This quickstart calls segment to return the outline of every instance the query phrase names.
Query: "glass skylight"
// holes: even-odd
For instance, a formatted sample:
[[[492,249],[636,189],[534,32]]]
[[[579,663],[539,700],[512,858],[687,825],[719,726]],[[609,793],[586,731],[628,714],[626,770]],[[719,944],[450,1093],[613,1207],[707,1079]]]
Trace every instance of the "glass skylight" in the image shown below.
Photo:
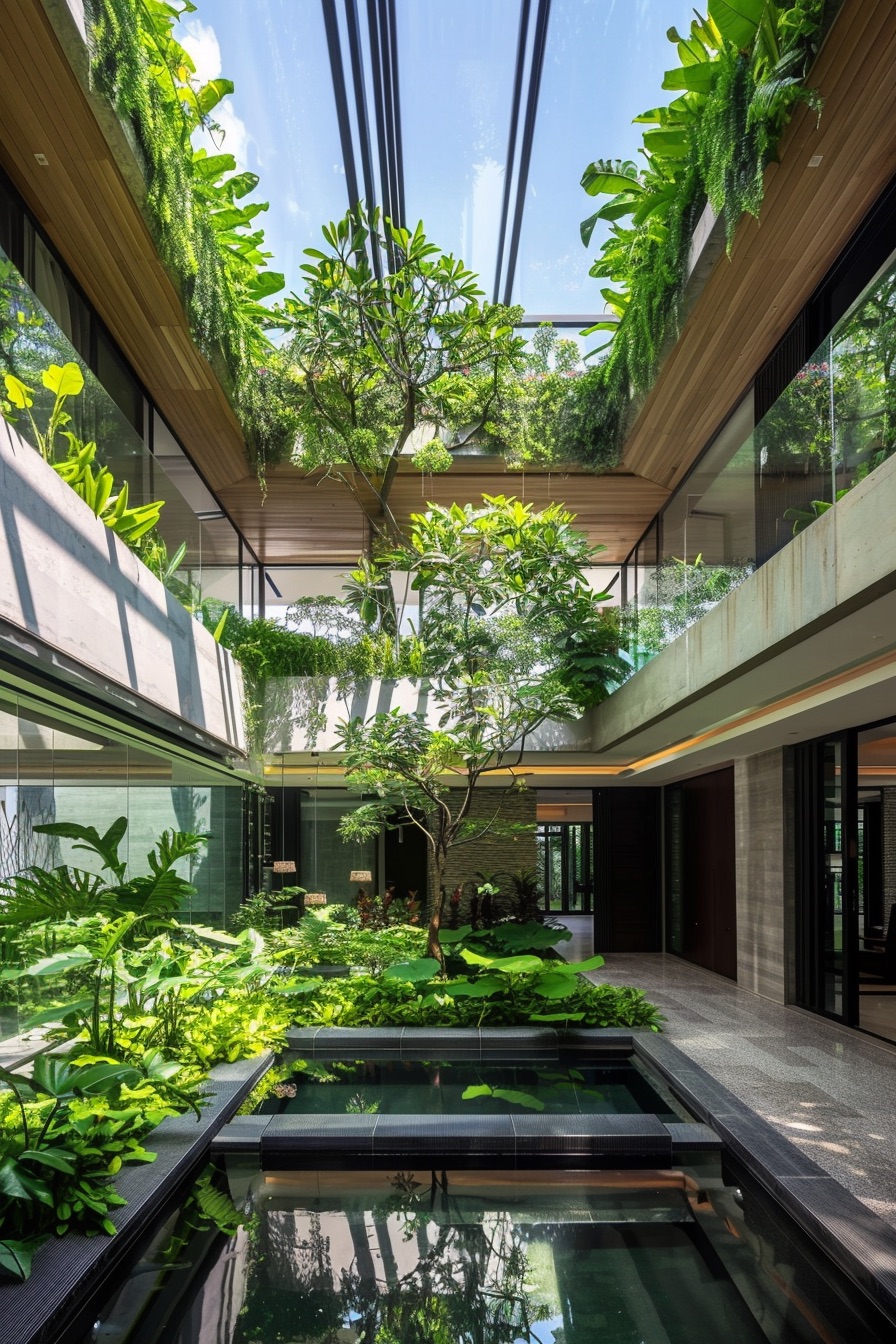
[[[349,204],[347,167],[342,147],[324,17],[328,2],[338,33],[346,97],[346,129],[351,141],[359,193],[363,195],[363,141],[353,86],[348,16],[356,15],[369,123],[370,167],[381,202],[379,149],[375,116],[376,82],[367,4],[344,0],[201,0],[180,28],[204,79],[222,73],[235,81],[236,91],[220,119],[226,133],[225,148],[261,177],[258,194],[271,202],[262,220],[275,269],[285,271],[288,289],[301,289],[302,249],[319,244],[320,224],[341,216]],[[661,91],[663,72],[678,62],[665,31],[674,23],[685,29],[692,14],[683,0],[552,0],[547,11],[547,37],[512,296],[529,314],[586,317],[603,309],[600,286],[587,271],[604,235],[598,229],[587,251],[580,242],[578,223],[595,208],[578,185],[583,169],[593,157],[634,158],[640,135],[631,118],[675,96]],[[408,225],[422,218],[430,238],[477,270],[489,299],[494,290],[520,28],[521,0],[394,0],[401,166]],[[531,0],[502,273],[502,292],[514,212],[537,21],[546,1]],[[387,28],[393,0],[374,0]]]

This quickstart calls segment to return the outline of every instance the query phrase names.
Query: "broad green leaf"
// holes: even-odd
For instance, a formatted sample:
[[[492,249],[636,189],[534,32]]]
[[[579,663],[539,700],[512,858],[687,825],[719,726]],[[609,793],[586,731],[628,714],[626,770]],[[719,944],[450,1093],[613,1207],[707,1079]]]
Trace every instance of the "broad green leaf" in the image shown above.
[[[481,1084],[477,1085],[471,1085],[466,1088],[462,1094],[462,1099],[467,1100],[474,1099],[481,1096],[488,1096],[492,1095],[492,1087],[486,1084]]]
[[[15,1240],[0,1240],[0,1274],[19,1281],[27,1280],[31,1272],[32,1259],[35,1251],[42,1244],[43,1238],[35,1238],[27,1241]]]
[[[8,373],[3,376],[6,389],[6,393],[9,400],[17,409],[27,409],[33,405],[32,390],[23,382],[13,375]]]
[[[485,975],[471,981],[459,979],[442,986],[440,991],[452,998],[468,997],[473,998],[480,997],[489,998],[504,990],[505,985],[499,978]]]
[[[564,971],[568,972],[577,973],[586,972],[598,969],[605,964],[604,959],[601,955],[597,954],[586,960],[579,962],[568,962],[563,964]]]
[[[439,941],[442,946],[449,946],[460,942],[474,931],[471,924],[461,926],[455,930],[441,928],[439,932]]]
[[[670,90],[685,90],[701,93],[709,93],[713,86],[719,68],[717,62],[708,62],[686,66],[665,72],[662,88]]]
[[[91,964],[96,960],[95,955],[88,951],[87,947],[80,946],[65,952],[61,952],[42,959],[25,969],[19,974],[38,977],[56,975]]]
[[[603,161],[597,161],[587,167],[581,178],[581,185],[589,195],[609,194],[613,195],[626,191],[638,194],[645,190],[642,184],[634,177],[621,172],[607,169]]]
[[[770,6],[770,0],[708,0],[708,16],[714,22],[722,36],[736,47],[743,50],[749,47],[753,40],[765,12]]]
[[[575,993],[578,988],[575,977],[558,973],[548,973],[536,978],[531,985],[532,991],[541,997],[551,999],[561,999]]]
[[[73,1174],[76,1170],[70,1156],[64,1150],[47,1148],[47,1149],[34,1150],[28,1149],[19,1154],[19,1161],[30,1160],[66,1174]]]
[[[58,397],[65,397],[79,394],[83,390],[84,382],[81,370],[77,364],[71,361],[62,366],[52,364],[42,373],[42,381],[44,386]]]
[[[394,964],[388,967],[383,974],[383,978],[400,981],[416,983],[431,980],[441,972],[441,964],[435,958],[422,958]]]

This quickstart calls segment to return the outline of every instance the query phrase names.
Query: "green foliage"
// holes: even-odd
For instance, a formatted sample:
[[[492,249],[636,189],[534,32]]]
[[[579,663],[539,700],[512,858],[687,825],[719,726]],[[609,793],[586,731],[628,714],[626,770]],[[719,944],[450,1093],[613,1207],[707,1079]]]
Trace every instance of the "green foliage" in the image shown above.
[[[292,334],[288,355],[299,372],[297,410],[300,423],[298,462],[306,468],[325,468],[358,494],[373,493],[381,513],[372,521],[389,537],[398,533],[388,502],[402,452],[419,425],[446,429],[485,423],[504,375],[520,362],[522,342],[514,336],[504,308],[487,304],[475,274],[428,240],[420,223],[412,232],[359,205],[322,229],[326,249],[306,249],[304,295],[291,295],[282,306],[282,319]],[[418,450],[421,471],[442,468],[446,452],[430,443]],[[468,379],[467,394],[459,394],[459,384]]]
[[[653,582],[653,604],[644,604],[644,595],[639,595],[639,601],[620,613],[618,638],[627,643],[635,664],[646,656],[652,656],[697,621],[709,610],[743,582],[754,571],[751,563],[709,566],[699,554],[692,564],[671,557],[656,567]]]
[[[707,18],[696,17],[685,35],[668,30],[681,64],[666,74],[663,86],[679,95],[669,104],[643,113],[635,120],[651,128],[643,132],[643,164],[597,159],[584,172],[581,185],[591,195],[611,198],[581,225],[582,241],[587,246],[599,221],[610,226],[590,274],[610,284],[601,290],[607,314],[585,333],[610,332],[609,349],[601,363],[573,385],[561,411],[558,452],[601,468],[616,466],[637,402],[650,390],[665,348],[678,334],[687,260],[692,232],[705,203],[724,216],[729,251],[738,221],[745,211],[757,215],[763,199],[763,173],[797,104],[807,102],[820,111],[819,97],[805,86],[804,79],[821,39],[825,16],[824,0],[797,0],[792,6],[768,0],[709,0]]]
[[[534,1023],[596,1027],[643,1027],[659,1031],[662,1017],[641,991],[630,987],[591,983],[573,972],[563,976],[563,995],[557,993],[561,980],[554,979],[557,963],[550,963],[551,972],[502,973],[490,968],[483,974],[419,982],[380,977],[357,977],[313,982],[311,992],[306,981],[301,994],[291,998],[295,1024],[362,1027],[381,1026],[470,1027],[524,1025]]]
[[[236,932],[251,928],[264,935],[280,930],[282,926],[284,912],[293,909],[292,900],[294,896],[304,894],[305,889],[297,886],[277,891],[263,891],[255,893],[246,899],[231,916],[229,923],[231,929]]]
[[[30,1079],[0,1068],[0,1078],[8,1090],[0,1093],[0,1219],[6,1240],[0,1244],[0,1267],[9,1277],[27,1278],[32,1253],[48,1235],[63,1235],[70,1230],[115,1233],[109,1214],[126,1201],[114,1190],[113,1179],[124,1163],[155,1160],[139,1141],[153,1120],[147,1121],[142,1071],[111,1060],[70,1060],[42,1054],[36,1059]]]
[[[14,424],[23,411],[41,455],[103,522],[129,546],[139,552],[139,542],[157,526],[164,502],[158,501],[138,506],[128,506],[128,482],[123,482],[115,495],[115,479],[107,467],[96,465],[97,444],[92,442],[85,443],[63,427],[71,423],[71,414],[64,408],[69,398],[79,395],[84,385],[83,375],[77,363],[69,362],[62,366],[52,364],[42,374],[43,386],[55,395],[45,430],[40,429],[33,414],[34,390],[12,373],[5,374],[6,400],[0,404],[0,413]],[[64,459],[56,460],[57,435],[67,440],[68,450]]]
[[[127,911],[143,918],[166,917],[185,904],[196,890],[174,870],[178,862],[198,854],[206,837],[184,832],[164,832],[146,858],[150,872],[145,875],[125,877],[126,865],[117,852],[127,830],[127,818],[119,817],[102,837],[93,827],[61,822],[34,826],[36,832],[76,841],[73,848],[94,854],[100,862],[100,874],[65,864],[50,870],[34,865],[7,879],[0,880],[0,926],[24,926],[37,921],[98,914],[110,916]],[[109,881],[102,875],[108,871],[115,881]]]
[[[406,962],[422,955],[426,942],[425,932],[420,928],[399,922],[380,928],[362,928],[356,912],[349,907],[329,906],[319,910],[309,911],[295,926],[267,938],[268,955],[277,963],[293,967],[312,967],[324,964],[359,966],[377,975],[395,963]]]
[[[343,818],[339,829],[345,839],[368,839],[384,825],[413,824],[425,833],[430,850],[430,956],[441,957],[438,939],[444,895],[441,880],[447,853],[454,847],[489,835],[517,834],[520,825],[506,821],[502,808],[512,788],[520,787],[515,772],[528,738],[547,720],[575,716],[580,708],[585,668],[571,657],[592,635],[598,622],[597,597],[586,586],[583,570],[595,554],[583,535],[573,530],[573,515],[555,504],[540,512],[512,498],[484,496],[483,506],[432,507],[424,514],[414,514],[405,544],[378,556],[354,576],[356,605],[371,618],[380,620],[391,572],[412,573],[412,587],[420,594],[419,669],[439,714],[435,726],[421,713],[394,710],[341,724],[339,739],[349,786],[369,799]],[[472,802],[481,781],[499,771],[502,785],[488,790],[490,805],[481,821],[471,819]],[[591,663],[591,692],[599,699],[611,677],[608,666]]]
[[[224,136],[213,115],[220,102],[234,90],[231,81],[221,78],[200,85],[192,59],[174,36],[176,21],[196,8],[186,0],[179,5],[153,0],[91,0],[91,75],[93,83],[134,130],[146,172],[148,219],[162,258],[181,289],[194,339],[228,390],[242,424],[251,456],[260,466],[286,458],[292,450],[296,425],[291,403],[289,371],[265,333],[273,317],[262,301],[284,287],[283,276],[266,268],[270,256],[256,218],[268,205],[246,200],[258,184],[256,174],[238,171],[234,157],[226,152],[212,154],[191,145],[192,134],[203,127]]]
[[[450,470],[453,462],[452,455],[440,439],[434,438],[417,449],[412,458],[415,468],[424,474],[437,474]]]

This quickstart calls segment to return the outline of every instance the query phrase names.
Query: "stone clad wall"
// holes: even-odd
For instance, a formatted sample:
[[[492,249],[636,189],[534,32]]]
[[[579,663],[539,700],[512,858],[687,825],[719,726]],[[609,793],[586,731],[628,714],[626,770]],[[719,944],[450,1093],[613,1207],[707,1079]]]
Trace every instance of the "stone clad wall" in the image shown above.
[[[737,984],[783,1004],[792,998],[791,967],[794,944],[793,913],[793,847],[789,817],[788,763],[783,749],[773,749],[735,762],[735,833],[737,917]]]
[[[535,826],[536,820],[536,795],[534,789],[522,791],[512,791],[505,795],[500,818],[504,822],[523,823],[532,829],[513,838],[489,835],[456,847],[449,853],[445,873],[445,887],[449,896],[457,884],[466,883],[461,913],[468,911],[471,891],[470,881],[478,871],[489,873],[505,873],[533,867],[536,862]],[[473,798],[472,819],[485,821],[494,814],[500,790],[484,787]],[[499,912],[511,911],[510,883],[504,882],[497,906]]]

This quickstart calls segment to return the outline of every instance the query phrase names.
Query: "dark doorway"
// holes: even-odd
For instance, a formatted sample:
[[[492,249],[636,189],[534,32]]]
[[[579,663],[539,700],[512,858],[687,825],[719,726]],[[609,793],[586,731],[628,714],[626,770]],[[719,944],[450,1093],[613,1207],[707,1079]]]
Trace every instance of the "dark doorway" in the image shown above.
[[[594,828],[594,945],[597,952],[657,952],[661,946],[660,788],[620,787],[595,789],[593,806]]]
[[[687,960],[734,980],[737,975],[735,842],[734,831],[734,771],[732,766],[666,787],[665,794],[667,886],[667,949]]]
[[[797,997],[801,1005],[851,1026],[858,1019],[858,981],[857,972],[859,855],[856,744],[856,731],[847,731],[798,746],[795,751],[797,843]]]
[[[407,900],[412,893],[416,893],[416,898],[422,901],[426,900],[428,865],[428,846],[422,831],[414,824],[406,822],[386,831],[384,837],[384,878],[386,885],[394,884],[396,897],[400,900]]]

